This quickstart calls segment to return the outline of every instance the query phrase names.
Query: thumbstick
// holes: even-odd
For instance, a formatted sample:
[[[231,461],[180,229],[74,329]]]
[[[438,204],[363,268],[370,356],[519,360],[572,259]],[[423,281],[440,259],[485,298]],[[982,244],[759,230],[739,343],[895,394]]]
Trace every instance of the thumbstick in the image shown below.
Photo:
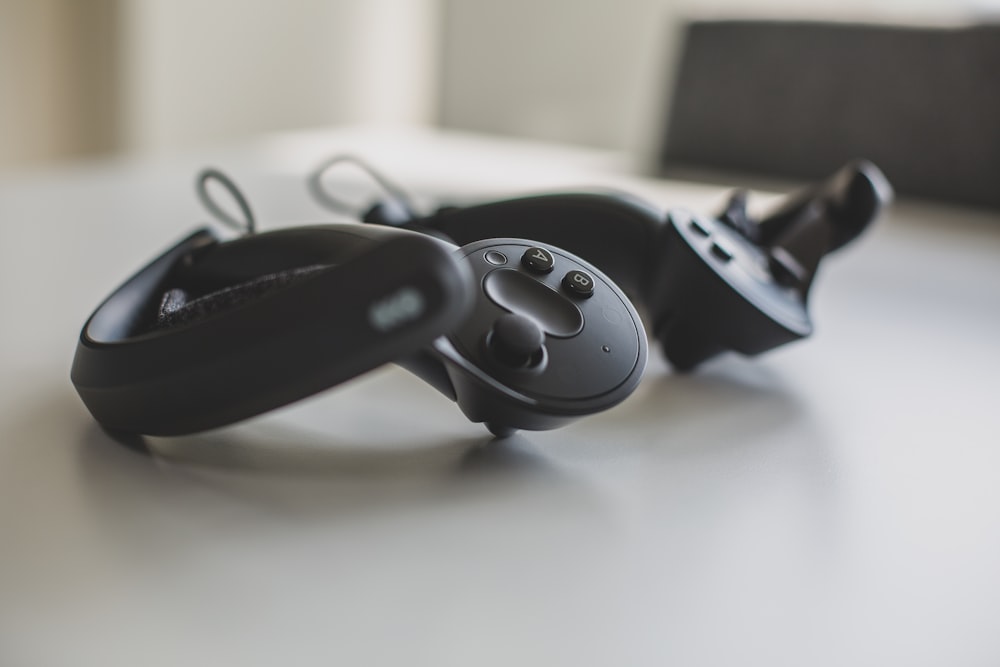
[[[508,366],[516,368],[531,366],[538,362],[544,343],[544,334],[534,320],[517,314],[505,314],[496,319],[487,338],[488,347],[498,361]]]

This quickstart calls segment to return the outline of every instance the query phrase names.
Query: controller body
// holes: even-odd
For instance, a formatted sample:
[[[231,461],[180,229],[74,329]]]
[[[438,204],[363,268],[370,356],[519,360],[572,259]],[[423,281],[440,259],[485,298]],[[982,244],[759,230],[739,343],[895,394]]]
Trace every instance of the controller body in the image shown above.
[[[733,351],[752,356],[809,335],[814,328],[808,310],[809,293],[822,258],[858,237],[891,201],[892,191],[880,170],[868,161],[848,164],[822,183],[787,196],[773,212],[754,220],[746,211],[746,192],[737,192],[722,213],[712,218],[681,209],[663,212],[634,197],[618,193],[590,193],[539,195],[464,207],[445,207],[430,216],[414,217],[402,223],[402,227],[468,243],[502,234],[529,236],[540,241],[556,243],[602,269],[633,298],[646,315],[650,329],[674,368],[685,372],[722,352]],[[377,204],[365,217],[369,223],[399,225],[399,219],[384,220]]]
[[[521,239],[503,238],[473,242],[456,251],[461,263],[471,271],[474,290],[471,312],[443,337],[435,341],[425,353],[437,359],[444,367],[462,412],[474,422],[484,422],[495,435],[507,435],[514,429],[542,430],[560,426],[580,416],[602,411],[624,400],[637,386],[647,359],[646,336],[638,314],[625,294],[601,271],[572,254],[554,246]],[[428,374],[405,359],[402,365],[427,378]]]
[[[70,376],[90,412],[109,430],[154,435],[177,435],[223,426],[308,396],[386,363],[398,362],[456,401],[466,415],[498,435],[552,428],[619,403],[637,387],[646,361],[646,338],[638,316],[623,292],[600,271],[565,250],[511,238],[477,242],[462,248],[409,231],[349,223],[272,231],[223,242],[205,228],[188,236],[133,276],[101,305],[83,328]]]
[[[464,415],[502,437],[519,429],[546,430],[617,405],[637,387],[647,359],[646,331],[629,297],[636,299],[671,365],[684,372],[727,350],[753,356],[809,335],[813,327],[808,310],[809,293],[822,258],[860,236],[891,198],[891,190],[876,166],[861,161],[846,166],[824,182],[793,194],[759,220],[747,214],[745,193],[737,192],[721,214],[710,218],[679,209],[664,213],[628,195],[600,193],[542,195],[437,211],[420,217],[404,207],[374,206],[360,223],[292,228],[253,234],[224,242],[206,228],[187,236],[130,278],[99,306],[81,332],[71,376],[78,393],[97,420],[110,430],[153,435],[177,435],[223,426],[312,395],[386,363],[399,363],[457,402]]]

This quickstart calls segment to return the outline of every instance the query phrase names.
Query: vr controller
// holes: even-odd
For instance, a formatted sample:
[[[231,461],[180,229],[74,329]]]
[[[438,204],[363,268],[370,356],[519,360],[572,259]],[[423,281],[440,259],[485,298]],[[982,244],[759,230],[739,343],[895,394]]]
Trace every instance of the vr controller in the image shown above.
[[[891,189],[875,165],[861,162],[846,166],[825,183],[789,196],[774,213],[756,221],[747,214],[745,193],[737,193],[717,219],[675,209],[665,215],[637,199],[618,194],[559,194],[521,198],[415,216],[396,202],[379,202],[362,217],[367,224],[349,223],[284,229],[223,241],[207,228],[196,230],[131,277],[98,307],[81,332],[70,377],[92,415],[108,430],[151,435],[181,435],[226,425],[296,401],[392,361],[405,367],[457,402],[464,415],[502,437],[519,429],[546,430],[612,407],[629,396],[639,383],[647,357],[646,331],[627,294],[642,305],[671,365],[684,372],[727,349],[752,356],[807,335],[813,330],[806,301],[821,258],[859,236],[891,198]]]
[[[813,327],[807,308],[809,292],[822,258],[858,237],[877,217],[892,197],[892,190],[881,171],[869,162],[859,161],[844,166],[826,181],[787,196],[772,213],[756,221],[747,213],[747,191],[736,191],[720,216],[713,218],[676,208],[665,214],[641,200],[622,194],[555,194],[514,199],[463,208],[444,208],[433,215],[400,221],[399,216],[386,217],[384,204],[378,203],[363,216],[366,221],[425,232],[463,243],[502,235],[527,237],[561,246],[600,267],[646,312],[652,332],[674,369],[686,372],[721,352],[730,350],[753,356],[810,334]]]

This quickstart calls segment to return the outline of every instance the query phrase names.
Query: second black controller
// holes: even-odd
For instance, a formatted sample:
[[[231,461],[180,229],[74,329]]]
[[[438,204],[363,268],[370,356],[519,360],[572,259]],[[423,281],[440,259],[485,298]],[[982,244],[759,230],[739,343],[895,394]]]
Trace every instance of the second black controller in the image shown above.
[[[807,308],[809,292],[822,258],[855,239],[874,221],[892,197],[892,190],[881,171],[870,162],[858,161],[846,165],[824,182],[789,195],[770,214],[754,219],[746,210],[746,192],[735,193],[722,213],[711,218],[677,208],[666,213],[634,197],[616,193],[555,194],[524,197],[465,207],[446,207],[429,216],[387,217],[378,204],[364,217],[367,222],[400,226],[467,244],[489,238],[511,236],[529,238],[563,247],[600,268],[645,311],[653,334],[661,343],[667,358],[676,369],[686,371],[726,350],[753,356],[811,334],[813,325]]]

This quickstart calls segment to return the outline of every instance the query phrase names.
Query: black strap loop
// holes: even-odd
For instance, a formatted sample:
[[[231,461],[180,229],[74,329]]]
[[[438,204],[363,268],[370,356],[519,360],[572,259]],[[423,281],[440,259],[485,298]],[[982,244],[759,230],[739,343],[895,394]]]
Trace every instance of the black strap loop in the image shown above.
[[[352,164],[373,181],[386,197],[379,202],[405,214],[397,217],[408,219],[414,217],[412,202],[404,189],[396,185],[371,165],[357,156],[346,154],[340,154],[323,161],[309,176],[307,181],[309,191],[318,204],[336,213],[347,215],[354,219],[362,219],[372,205],[357,205],[335,196],[323,185],[323,178],[334,167],[340,164]]]
[[[198,174],[196,185],[196,190],[200,201],[210,213],[220,221],[245,234],[254,234],[256,230],[256,222],[247,200],[238,187],[231,179],[220,170],[213,168],[205,168]],[[236,203],[243,215],[243,220],[239,220],[231,215],[214,200],[208,189],[209,181],[215,181],[224,188]]]

